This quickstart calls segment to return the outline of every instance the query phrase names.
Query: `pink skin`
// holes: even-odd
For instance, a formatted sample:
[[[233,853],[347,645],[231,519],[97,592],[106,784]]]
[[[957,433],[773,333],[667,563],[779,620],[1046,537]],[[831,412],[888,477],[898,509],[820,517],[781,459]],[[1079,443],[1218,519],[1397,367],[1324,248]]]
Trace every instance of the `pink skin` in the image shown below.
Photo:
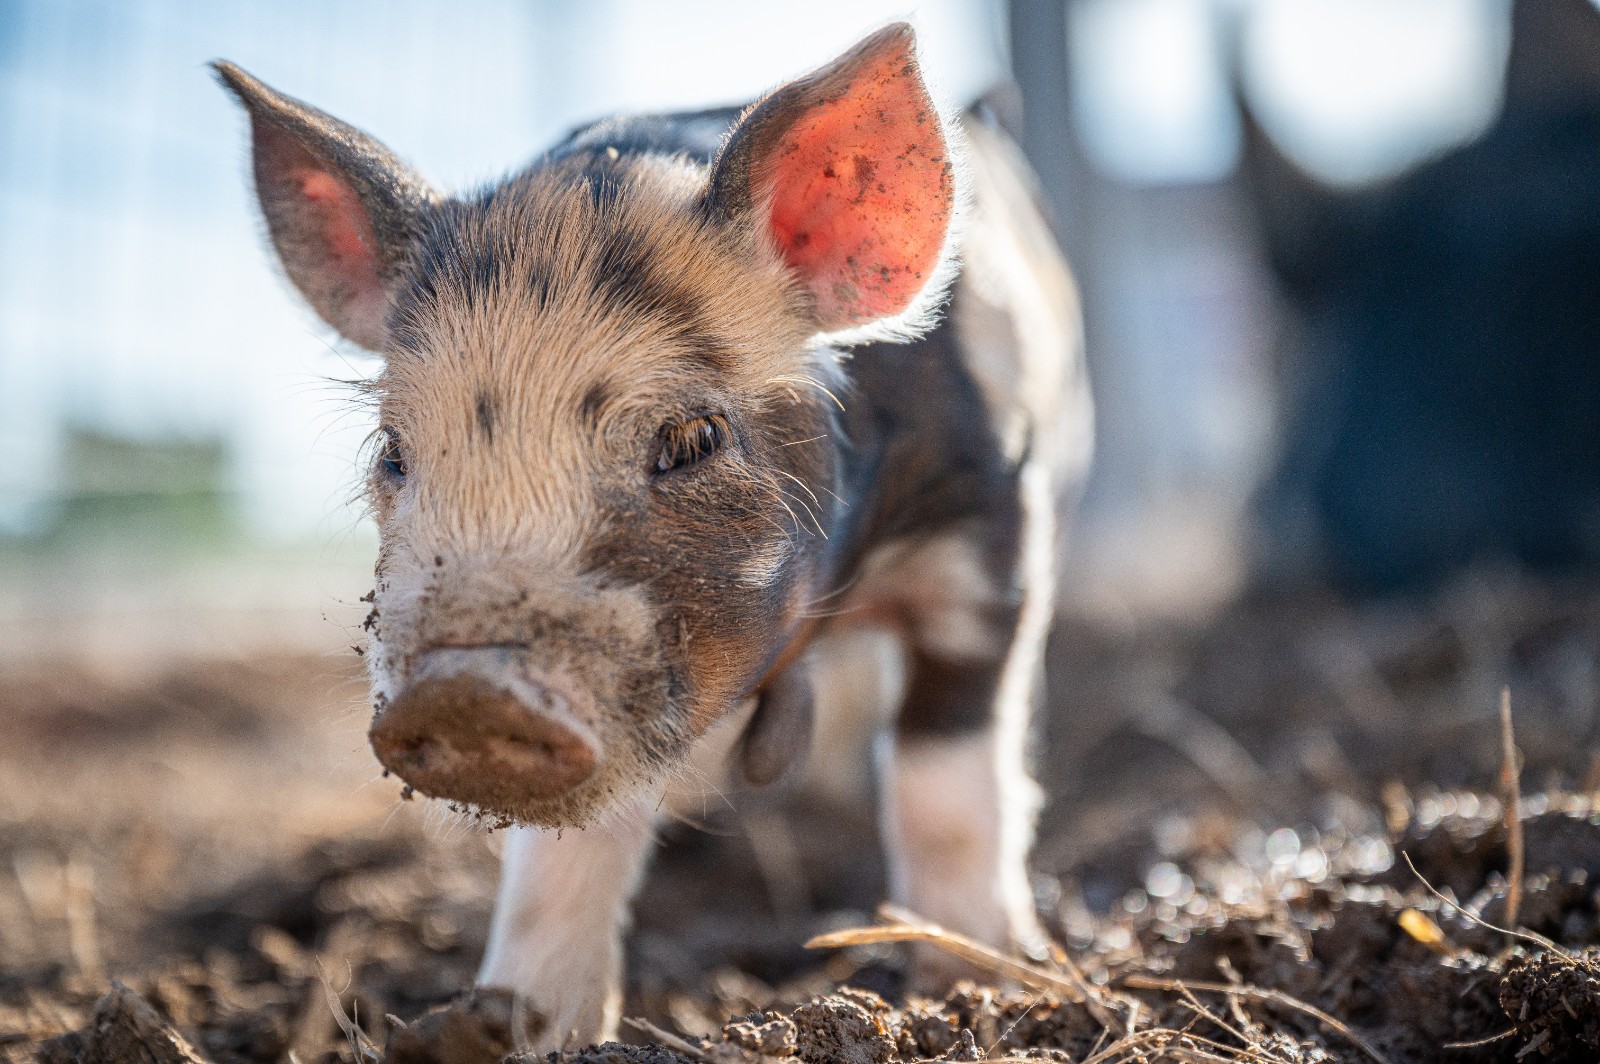
[[[378,264],[373,249],[374,241],[353,190],[333,176],[322,171],[306,170],[297,175],[301,193],[307,201],[317,209],[322,218],[322,238],[331,254],[341,261],[343,274],[370,275],[369,285],[378,284]]]
[[[845,328],[899,313],[919,294],[939,264],[954,203],[951,168],[942,126],[917,73],[911,40],[891,35],[861,59],[847,91],[807,112],[787,130],[770,156],[756,165],[754,178],[771,196],[770,230],[784,258],[810,286],[818,316],[829,328]]]

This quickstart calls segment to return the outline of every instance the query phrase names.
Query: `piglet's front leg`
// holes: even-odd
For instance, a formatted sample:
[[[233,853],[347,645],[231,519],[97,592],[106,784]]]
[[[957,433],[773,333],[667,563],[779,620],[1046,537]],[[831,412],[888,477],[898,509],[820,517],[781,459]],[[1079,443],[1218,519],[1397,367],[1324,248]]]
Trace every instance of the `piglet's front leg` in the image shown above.
[[[480,985],[509,989],[544,1020],[533,1048],[539,1053],[616,1038],[621,1006],[622,936],[628,922],[629,903],[636,890],[653,843],[654,800],[627,807],[602,823],[582,830],[511,829],[504,848],[501,880],[486,953],[477,978]]]

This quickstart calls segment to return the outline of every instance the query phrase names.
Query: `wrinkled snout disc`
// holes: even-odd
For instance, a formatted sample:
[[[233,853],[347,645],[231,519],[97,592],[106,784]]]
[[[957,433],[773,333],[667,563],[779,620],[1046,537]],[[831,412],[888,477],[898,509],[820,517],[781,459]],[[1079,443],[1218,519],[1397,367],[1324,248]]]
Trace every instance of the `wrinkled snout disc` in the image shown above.
[[[593,774],[597,753],[585,737],[523,702],[511,692],[479,676],[459,675],[420,679],[380,712],[368,736],[381,763],[418,791],[429,796],[475,805],[491,812],[511,812],[531,802],[561,798]]]

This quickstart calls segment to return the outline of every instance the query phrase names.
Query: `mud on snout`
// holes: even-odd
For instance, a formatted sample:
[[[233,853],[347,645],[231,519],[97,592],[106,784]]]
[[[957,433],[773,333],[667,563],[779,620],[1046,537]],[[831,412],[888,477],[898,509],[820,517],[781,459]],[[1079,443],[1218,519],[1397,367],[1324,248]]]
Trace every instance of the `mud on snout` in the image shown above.
[[[377,710],[368,737],[380,763],[414,790],[497,825],[585,826],[630,797],[657,785],[686,752],[690,739],[683,687],[654,633],[659,626],[635,604],[603,594],[535,597],[525,591],[486,602],[482,594],[380,595],[371,656]]]

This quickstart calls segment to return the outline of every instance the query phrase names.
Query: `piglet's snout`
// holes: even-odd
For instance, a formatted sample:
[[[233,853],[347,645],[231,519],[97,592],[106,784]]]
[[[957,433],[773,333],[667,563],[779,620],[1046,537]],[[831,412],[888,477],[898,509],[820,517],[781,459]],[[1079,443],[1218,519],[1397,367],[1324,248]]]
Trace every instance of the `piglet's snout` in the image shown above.
[[[381,763],[421,793],[508,814],[531,803],[559,798],[573,790],[594,772],[599,755],[596,743],[572,717],[566,700],[557,690],[507,661],[508,651],[501,648],[436,650],[424,656],[410,684],[380,712],[368,736]]]

